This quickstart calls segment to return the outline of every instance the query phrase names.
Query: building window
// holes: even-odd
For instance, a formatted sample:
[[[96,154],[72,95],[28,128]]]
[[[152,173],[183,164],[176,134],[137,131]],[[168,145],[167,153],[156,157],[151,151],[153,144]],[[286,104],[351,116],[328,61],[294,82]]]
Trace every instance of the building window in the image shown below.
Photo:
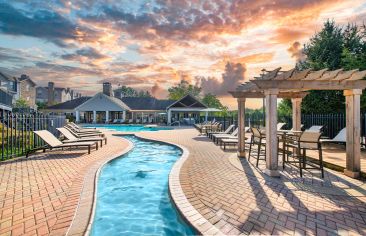
[[[26,91],[30,91],[30,85],[28,83],[26,86]]]
[[[30,99],[29,95],[26,99],[28,102]]]

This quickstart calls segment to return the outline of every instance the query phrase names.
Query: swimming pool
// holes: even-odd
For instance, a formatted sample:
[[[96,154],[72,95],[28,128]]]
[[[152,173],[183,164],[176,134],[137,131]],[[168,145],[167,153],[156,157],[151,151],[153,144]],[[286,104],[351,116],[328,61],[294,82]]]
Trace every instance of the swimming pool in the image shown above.
[[[134,144],[134,148],[128,153],[108,163],[102,168],[98,181],[95,217],[93,221],[91,235],[194,235],[195,233],[179,216],[169,197],[168,188],[168,178],[170,170],[175,162],[182,154],[180,149],[171,145],[150,141],[143,140],[133,136],[123,136]]]
[[[94,125],[84,125],[84,127],[94,127],[100,129],[106,129],[115,131],[130,132],[150,131],[166,130],[170,130],[173,128],[157,126],[158,127],[148,127],[144,125],[116,125],[100,124],[96,124]]]

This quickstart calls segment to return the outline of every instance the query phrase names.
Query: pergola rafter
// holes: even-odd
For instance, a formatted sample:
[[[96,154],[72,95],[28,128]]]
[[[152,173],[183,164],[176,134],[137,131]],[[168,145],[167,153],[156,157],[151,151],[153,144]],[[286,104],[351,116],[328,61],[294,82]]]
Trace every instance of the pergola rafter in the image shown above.
[[[276,68],[275,70],[267,71],[261,75],[237,87],[237,90],[228,92],[233,96],[238,99],[239,139],[238,152],[239,156],[245,156],[244,128],[245,104],[246,98],[266,98],[266,146],[267,150],[266,155],[266,173],[272,176],[278,176],[277,151],[277,132],[276,128],[277,120],[277,98],[291,98],[293,107],[293,130],[299,130],[301,125],[301,100],[307,95],[309,90],[343,90],[346,97],[346,108],[347,114],[346,118],[347,126],[347,166],[344,174],[353,177],[358,177],[360,170],[360,97],[362,90],[366,88],[366,80],[362,80],[366,75],[366,71],[352,70],[344,71],[343,69],[331,70],[325,69],[314,71],[310,69],[302,70],[293,69],[281,72],[281,68]]]

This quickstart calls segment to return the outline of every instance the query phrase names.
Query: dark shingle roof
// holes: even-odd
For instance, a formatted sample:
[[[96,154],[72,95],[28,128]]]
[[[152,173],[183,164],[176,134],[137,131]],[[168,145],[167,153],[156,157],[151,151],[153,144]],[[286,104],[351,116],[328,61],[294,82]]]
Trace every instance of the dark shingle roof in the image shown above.
[[[80,105],[84,103],[92,97],[81,97],[79,98],[78,98],[61,103],[55,105],[49,106],[45,109],[55,109],[66,110],[70,110],[74,109]]]
[[[134,110],[166,110],[167,107],[175,102],[175,100],[159,100],[155,98],[151,97],[124,97],[120,99],[131,109]]]

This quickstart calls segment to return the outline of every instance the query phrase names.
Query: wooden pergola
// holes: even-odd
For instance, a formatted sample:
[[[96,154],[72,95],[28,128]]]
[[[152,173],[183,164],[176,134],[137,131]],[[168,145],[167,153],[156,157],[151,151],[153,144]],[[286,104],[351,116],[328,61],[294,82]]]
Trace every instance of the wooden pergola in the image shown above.
[[[245,135],[244,131],[245,125],[245,102],[247,98],[265,98],[266,106],[266,125],[265,129],[266,135],[266,168],[265,173],[271,176],[279,176],[278,164],[277,123],[277,98],[288,98],[292,100],[293,113],[292,117],[294,130],[300,130],[301,124],[301,103],[303,98],[307,95],[309,90],[343,90],[346,97],[346,123],[347,131],[346,154],[346,168],[344,172],[347,176],[355,178],[359,176],[360,171],[360,97],[362,90],[366,88],[366,80],[362,80],[366,75],[366,71],[353,70],[345,71],[341,69],[330,71],[326,69],[315,71],[309,69],[303,70],[292,69],[287,71],[281,71],[281,67],[277,69],[263,73],[260,77],[256,77],[248,82],[238,86],[236,90],[228,92],[238,100],[238,117],[239,135],[238,155],[245,158]]]

